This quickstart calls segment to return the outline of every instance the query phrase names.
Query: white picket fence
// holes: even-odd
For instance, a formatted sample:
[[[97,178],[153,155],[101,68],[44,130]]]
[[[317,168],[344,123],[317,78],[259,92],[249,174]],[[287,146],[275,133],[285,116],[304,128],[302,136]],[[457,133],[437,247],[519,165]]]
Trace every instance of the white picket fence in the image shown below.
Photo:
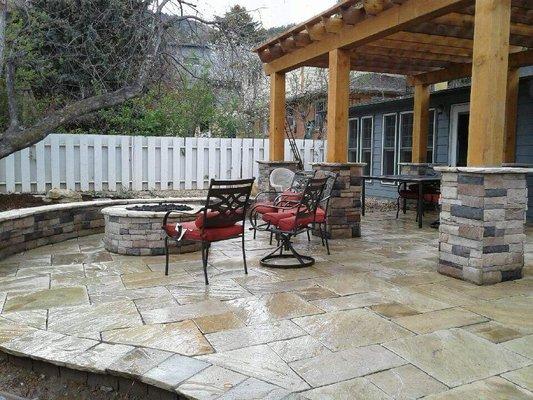
[[[235,139],[120,136],[52,134],[39,143],[0,160],[0,192],[43,193],[53,187],[84,191],[173,190],[188,189],[205,189],[211,178],[234,179],[258,176],[258,166],[256,161],[268,159],[268,139],[239,138]],[[310,169],[310,163],[323,161],[325,152],[325,142],[320,140],[296,140],[306,169]],[[287,140],[285,146],[286,159],[291,161],[292,155]]]

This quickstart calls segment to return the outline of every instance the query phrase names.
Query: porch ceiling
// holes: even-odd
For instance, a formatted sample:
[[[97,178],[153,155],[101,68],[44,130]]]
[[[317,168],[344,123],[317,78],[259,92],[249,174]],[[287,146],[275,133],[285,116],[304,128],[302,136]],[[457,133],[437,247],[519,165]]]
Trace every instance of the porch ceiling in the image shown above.
[[[351,70],[391,73],[412,76],[414,83],[430,83],[471,75],[475,11],[474,0],[346,0],[320,14],[268,41],[255,49],[264,64],[267,73],[288,71],[303,66],[328,67],[328,52],[336,48],[340,48],[351,51]],[[533,65],[533,0],[511,0],[510,66]],[[452,77],[444,76],[443,71],[451,71]]]

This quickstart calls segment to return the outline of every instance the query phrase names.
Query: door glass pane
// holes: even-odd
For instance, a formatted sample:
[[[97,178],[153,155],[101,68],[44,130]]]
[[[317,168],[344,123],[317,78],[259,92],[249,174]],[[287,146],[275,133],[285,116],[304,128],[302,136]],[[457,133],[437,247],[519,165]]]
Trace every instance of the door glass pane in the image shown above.
[[[395,114],[393,115],[389,115],[384,117],[384,121],[383,134],[384,137],[383,142],[383,174],[394,174],[395,170],[396,134],[396,125],[397,119]]]
[[[359,119],[354,119],[349,120],[349,124],[348,147],[348,152],[349,150],[348,156],[350,162],[358,162],[359,144]]]

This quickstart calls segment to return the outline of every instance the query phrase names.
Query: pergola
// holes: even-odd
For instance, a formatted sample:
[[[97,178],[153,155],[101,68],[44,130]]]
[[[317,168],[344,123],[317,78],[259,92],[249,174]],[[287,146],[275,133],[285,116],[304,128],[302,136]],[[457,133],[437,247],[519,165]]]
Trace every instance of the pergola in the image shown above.
[[[426,163],[430,84],[472,76],[470,111],[468,166],[496,166],[515,161],[515,137],[518,91],[519,67],[533,64],[533,0],[345,0],[318,15],[272,39],[255,49],[264,64],[264,69],[271,79],[270,106],[270,161],[281,161],[284,157],[285,92],[285,73],[303,66],[329,68],[327,154],[327,162],[344,164],[347,160],[347,142],[350,70],[408,75],[408,82],[414,86],[414,117],[412,163]]]

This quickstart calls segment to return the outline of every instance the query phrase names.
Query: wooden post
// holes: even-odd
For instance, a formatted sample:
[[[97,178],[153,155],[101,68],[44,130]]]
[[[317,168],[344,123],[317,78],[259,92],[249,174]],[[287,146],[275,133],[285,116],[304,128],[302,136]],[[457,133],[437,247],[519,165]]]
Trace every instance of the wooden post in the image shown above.
[[[414,100],[413,125],[412,161],[414,163],[425,163],[427,159],[427,147],[429,123],[429,104],[430,94],[429,85],[423,85],[419,84],[415,85]]]
[[[505,163],[512,163],[516,162],[516,132],[519,84],[519,68],[511,68],[508,72],[506,105],[505,114],[505,143],[503,159]]]
[[[468,166],[500,166],[503,162],[505,135],[505,107],[507,95],[507,88],[511,0],[476,0],[471,95],[468,154]]]
[[[270,75],[271,84],[270,91],[270,113],[269,136],[269,157],[270,161],[284,161],[284,142],[285,134],[284,130],[285,124],[285,74],[283,73],[275,72]]]
[[[336,49],[329,52],[329,76],[328,99],[327,128],[327,161],[334,163],[347,163],[347,141],[348,131],[349,89],[350,60],[349,53],[341,49]]]

